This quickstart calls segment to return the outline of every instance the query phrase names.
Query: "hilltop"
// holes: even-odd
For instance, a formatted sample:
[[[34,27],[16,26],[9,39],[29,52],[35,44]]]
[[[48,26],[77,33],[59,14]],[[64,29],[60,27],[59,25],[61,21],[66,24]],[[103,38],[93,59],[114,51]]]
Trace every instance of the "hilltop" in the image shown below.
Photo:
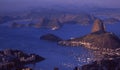
[[[119,37],[117,37],[114,33],[108,32],[106,30],[104,25],[102,21],[98,19],[96,19],[93,26],[91,33],[88,34],[82,37],[80,37],[72,39],[61,41],[59,43],[60,45],[71,46],[82,46],[92,49],[96,50],[101,49],[116,49],[120,48],[120,41]]]

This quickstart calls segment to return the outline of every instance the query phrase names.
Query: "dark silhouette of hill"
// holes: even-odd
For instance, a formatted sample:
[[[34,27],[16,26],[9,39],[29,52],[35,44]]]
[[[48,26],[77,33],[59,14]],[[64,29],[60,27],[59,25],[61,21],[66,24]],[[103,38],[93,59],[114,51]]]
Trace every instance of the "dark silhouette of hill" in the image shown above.
[[[94,22],[92,30],[92,32],[97,32],[98,31],[105,32],[105,27],[102,21],[103,20],[96,19]]]
[[[99,49],[107,49],[107,48],[111,49],[115,49],[120,48],[120,41],[119,37],[117,37],[114,33],[108,32],[105,31],[104,25],[101,20],[97,19],[96,18],[94,25],[93,23],[92,33],[85,35],[85,36],[72,39],[61,41],[59,43],[60,45],[71,46],[82,46],[92,49],[96,49],[94,50]]]
[[[58,42],[62,40],[62,39],[52,34],[48,34],[41,36],[40,39],[49,41]]]

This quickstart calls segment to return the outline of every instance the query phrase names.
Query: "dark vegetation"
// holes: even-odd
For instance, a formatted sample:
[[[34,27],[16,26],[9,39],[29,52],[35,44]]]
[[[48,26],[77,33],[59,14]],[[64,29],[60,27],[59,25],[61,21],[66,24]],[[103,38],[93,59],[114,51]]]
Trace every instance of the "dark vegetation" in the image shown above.
[[[111,59],[103,59],[99,61],[95,61],[89,64],[83,65],[81,70],[120,70],[120,57],[114,57]]]
[[[2,51],[1,49],[0,54],[0,70],[14,70],[12,69],[19,70],[24,70],[22,69],[28,70],[26,69],[30,70],[30,68],[26,68],[25,65],[30,64],[34,64],[41,61],[45,59],[45,58],[42,57],[38,55],[34,54],[29,54],[22,52],[24,51],[18,50],[7,49]]]
[[[41,35],[40,39],[45,40],[56,42],[58,42],[62,40],[62,39],[52,34],[47,34],[42,36]]]

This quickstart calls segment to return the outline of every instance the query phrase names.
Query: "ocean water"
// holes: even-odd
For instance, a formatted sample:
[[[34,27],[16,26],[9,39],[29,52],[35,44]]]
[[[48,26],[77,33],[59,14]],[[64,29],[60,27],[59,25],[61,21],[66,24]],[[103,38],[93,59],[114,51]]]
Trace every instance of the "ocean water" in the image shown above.
[[[65,24],[63,27],[57,30],[53,30],[41,28],[24,27],[22,28],[10,28],[6,26],[0,26],[0,49],[4,49],[8,48],[17,49],[23,50],[24,52],[31,53],[35,53],[45,58],[45,60],[36,64],[35,66],[33,65],[29,65],[35,69],[33,70],[53,70],[55,66],[56,67],[57,67],[61,70],[74,70],[72,69],[76,66],[81,66],[88,63],[92,62],[94,59],[94,54],[92,53],[93,51],[86,48],[79,46],[81,47],[71,47],[59,46],[57,43],[53,42],[46,41],[42,40],[40,40],[40,36],[44,35],[48,33],[51,33],[56,35],[57,36],[61,37],[63,39],[68,39],[72,37],[78,37],[82,36],[91,32],[92,24],[85,26],[77,24]],[[119,29],[120,23],[116,24],[106,24],[106,27],[108,31],[110,31],[115,32],[119,37],[120,33],[120,27]]]

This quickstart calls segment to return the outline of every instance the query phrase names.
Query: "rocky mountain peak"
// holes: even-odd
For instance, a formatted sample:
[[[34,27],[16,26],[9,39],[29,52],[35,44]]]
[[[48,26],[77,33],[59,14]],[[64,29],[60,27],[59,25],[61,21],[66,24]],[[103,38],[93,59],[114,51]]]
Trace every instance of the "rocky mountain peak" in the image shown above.
[[[105,32],[105,26],[103,22],[101,21],[103,20],[98,19],[97,18],[94,22],[92,30],[92,32],[96,32],[100,31],[101,32]]]

